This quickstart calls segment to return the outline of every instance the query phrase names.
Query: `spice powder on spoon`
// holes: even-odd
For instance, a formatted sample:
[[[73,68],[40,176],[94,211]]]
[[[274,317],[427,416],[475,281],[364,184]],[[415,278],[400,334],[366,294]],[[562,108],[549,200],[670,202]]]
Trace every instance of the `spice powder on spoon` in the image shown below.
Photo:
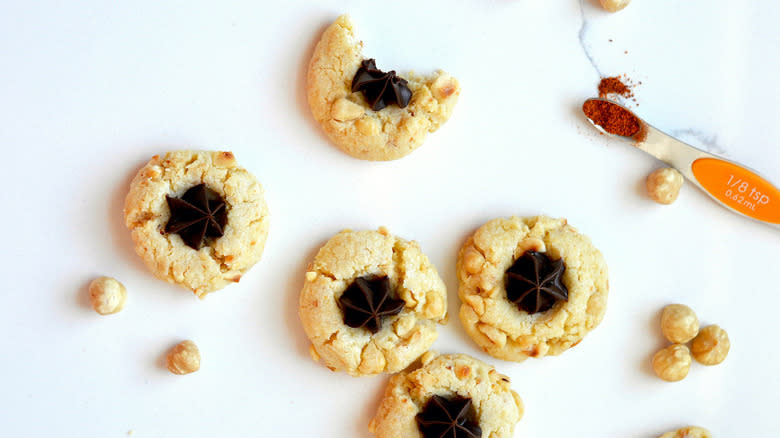
[[[583,105],[582,109],[586,116],[595,124],[599,126],[605,131],[611,134],[627,137],[633,136],[639,132],[641,127],[640,120],[630,112],[616,104],[601,100],[588,100]]]

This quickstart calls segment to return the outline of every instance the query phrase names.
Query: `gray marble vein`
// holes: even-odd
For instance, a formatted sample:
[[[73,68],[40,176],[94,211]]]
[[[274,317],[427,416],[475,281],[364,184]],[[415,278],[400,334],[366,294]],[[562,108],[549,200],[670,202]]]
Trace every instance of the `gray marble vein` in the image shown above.
[[[692,128],[672,128],[667,131],[668,134],[681,140],[692,139],[693,146],[700,148],[710,153],[728,156],[726,149],[718,142],[718,136],[712,133],[704,132],[700,130]],[[579,0],[580,9],[581,25],[578,34],[579,45],[592,68],[593,68],[600,78],[605,77],[590,49],[590,45],[586,41],[586,36],[589,28],[589,24],[585,12],[585,5],[588,0]]]
[[[581,25],[578,34],[579,43],[584,53],[590,64],[599,76],[599,77],[603,77],[602,73],[589,50],[587,43],[585,41],[585,36],[588,29],[588,24],[587,20],[585,16],[585,0],[580,0],[580,7]]]

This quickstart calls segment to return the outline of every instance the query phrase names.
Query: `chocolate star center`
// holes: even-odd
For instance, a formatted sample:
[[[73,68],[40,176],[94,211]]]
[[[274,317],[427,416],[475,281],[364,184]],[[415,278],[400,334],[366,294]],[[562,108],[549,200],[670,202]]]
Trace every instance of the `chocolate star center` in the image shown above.
[[[165,233],[174,233],[179,235],[186,245],[196,250],[201,248],[207,237],[220,237],[224,234],[224,230],[227,220],[227,209],[226,204],[222,197],[204,184],[199,184],[187,190],[179,199],[166,195],[166,200],[171,213],[170,218],[165,227]]]
[[[408,86],[408,82],[404,79],[396,75],[395,71],[384,72],[376,68],[375,59],[363,60],[360,67],[354,76],[351,87],[352,92],[361,91],[369,104],[374,111],[378,111],[391,104],[395,104],[402,108],[406,107],[411,99],[412,93]]]
[[[505,285],[508,299],[518,305],[519,309],[532,314],[548,310],[559,300],[568,301],[568,290],[561,280],[566,269],[562,259],[551,261],[547,255],[534,251],[525,251],[506,272],[507,276]]]
[[[426,404],[423,409],[416,417],[418,427],[424,438],[482,438],[482,431],[478,423],[476,413],[471,399],[459,396],[450,398],[434,395]]]
[[[385,276],[376,278],[368,277],[360,277],[355,280],[338,299],[343,313],[343,319],[346,325],[356,328],[365,327],[373,333],[380,331],[384,317],[400,313],[406,304],[403,300],[394,298],[390,286],[389,279]]]

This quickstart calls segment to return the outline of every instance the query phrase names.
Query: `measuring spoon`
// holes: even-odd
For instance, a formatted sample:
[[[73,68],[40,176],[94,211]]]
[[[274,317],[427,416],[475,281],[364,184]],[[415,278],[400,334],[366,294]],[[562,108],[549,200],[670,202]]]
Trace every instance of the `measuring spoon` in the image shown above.
[[[617,106],[630,113],[639,121],[640,129],[633,135],[628,137],[611,134],[585,115],[589,122],[601,132],[631,143],[638,148],[673,167],[717,202],[733,212],[765,223],[780,229],[780,190],[756,172],[742,165],[693,147],[657,129],[640,118],[623,106],[605,99],[592,98],[584,102],[600,101]]]

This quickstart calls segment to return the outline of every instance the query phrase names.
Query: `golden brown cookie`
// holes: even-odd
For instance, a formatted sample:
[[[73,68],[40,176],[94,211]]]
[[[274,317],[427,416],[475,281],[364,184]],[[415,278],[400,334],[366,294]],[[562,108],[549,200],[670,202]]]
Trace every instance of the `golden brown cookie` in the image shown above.
[[[586,334],[600,323],[606,310],[608,287],[607,266],[601,254],[586,237],[567,224],[566,220],[539,216],[538,217],[495,219],[482,226],[466,242],[460,250],[457,265],[461,305],[460,318],[466,330],[473,340],[492,356],[503,360],[522,361],[529,357],[556,355],[577,344]],[[568,300],[556,300],[549,309],[536,312],[525,309],[509,299],[506,286],[508,279],[507,270],[527,252],[546,259],[551,263],[561,263],[565,269],[557,279],[568,292]]]
[[[706,429],[700,427],[694,426],[688,426],[674,431],[665,433],[658,438],[712,438],[713,435]]]
[[[307,270],[299,304],[299,315],[305,331],[311,342],[311,353],[315,360],[322,359],[326,366],[334,371],[344,371],[354,376],[397,372],[405,368],[427,350],[437,337],[437,323],[446,323],[446,288],[436,270],[414,240],[410,242],[391,235],[383,227],[378,231],[342,231],[329,240],[319,251]],[[388,303],[397,303],[395,310],[380,318],[378,326],[350,326],[344,309],[352,309],[346,297],[358,288],[358,278],[379,283],[386,280],[390,293],[386,300],[380,297],[373,301],[378,308],[381,300],[384,308],[393,307]],[[377,321],[369,317],[370,323]]]
[[[159,278],[188,288],[201,298],[207,294],[239,280],[261,257],[268,231],[268,211],[261,185],[252,174],[238,165],[232,153],[219,151],[176,151],[153,157],[134,177],[125,200],[125,224],[131,231],[136,251],[153,273]],[[187,233],[210,219],[191,216],[191,212],[184,210],[184,225],[195,220],[199,221],[177,233],[171,230],[169,223],[172,217],[170,203],[181,199],[202,184],[205,188],[208,204],[213,206],[217,197],[225,204],[215,214],[223,223],[219,225],[221,236],[209,225],[205,239],[193,239],[191,247],[181,236],[194,236]]]
[[[516,424],[522,418],[524,408],[521,398],[510,387],[510,378],[497,372],[495,368],[479,360],[464,354],[439,355],[429,352],[422,356],[420,368],[398,374],[391,378],[377,412],[369,425],[369,430],[379,438],[422,438],[421,429],[426,427],[425,421],[436,420],[436,412],[430,404],[435,396],[443,398],[442,405],[470,399],[472,411],[466,415],[461,422],[479,428],[482,437],[499,438],[511,438]]]
[[[403,75],[412,93],[411,101],[404,109],[392,104],[378,111],[373,111],[360,92],[352,92],[352,81],[364,58],[361,52],[362,43],[355,35],[353,25],[348,16],[343,15],[327,28],[316,46],[310,62],[307,78],[307,95],[312,114],[330,139],[345,152],[354,157],[367,160],[382,161],[398,159],[408,154],[423,143],[427,133],[436,131],[450,116],[460,93],[460,87],[456,79],[441,70],[429,76],[419,76],[413,73]]]

